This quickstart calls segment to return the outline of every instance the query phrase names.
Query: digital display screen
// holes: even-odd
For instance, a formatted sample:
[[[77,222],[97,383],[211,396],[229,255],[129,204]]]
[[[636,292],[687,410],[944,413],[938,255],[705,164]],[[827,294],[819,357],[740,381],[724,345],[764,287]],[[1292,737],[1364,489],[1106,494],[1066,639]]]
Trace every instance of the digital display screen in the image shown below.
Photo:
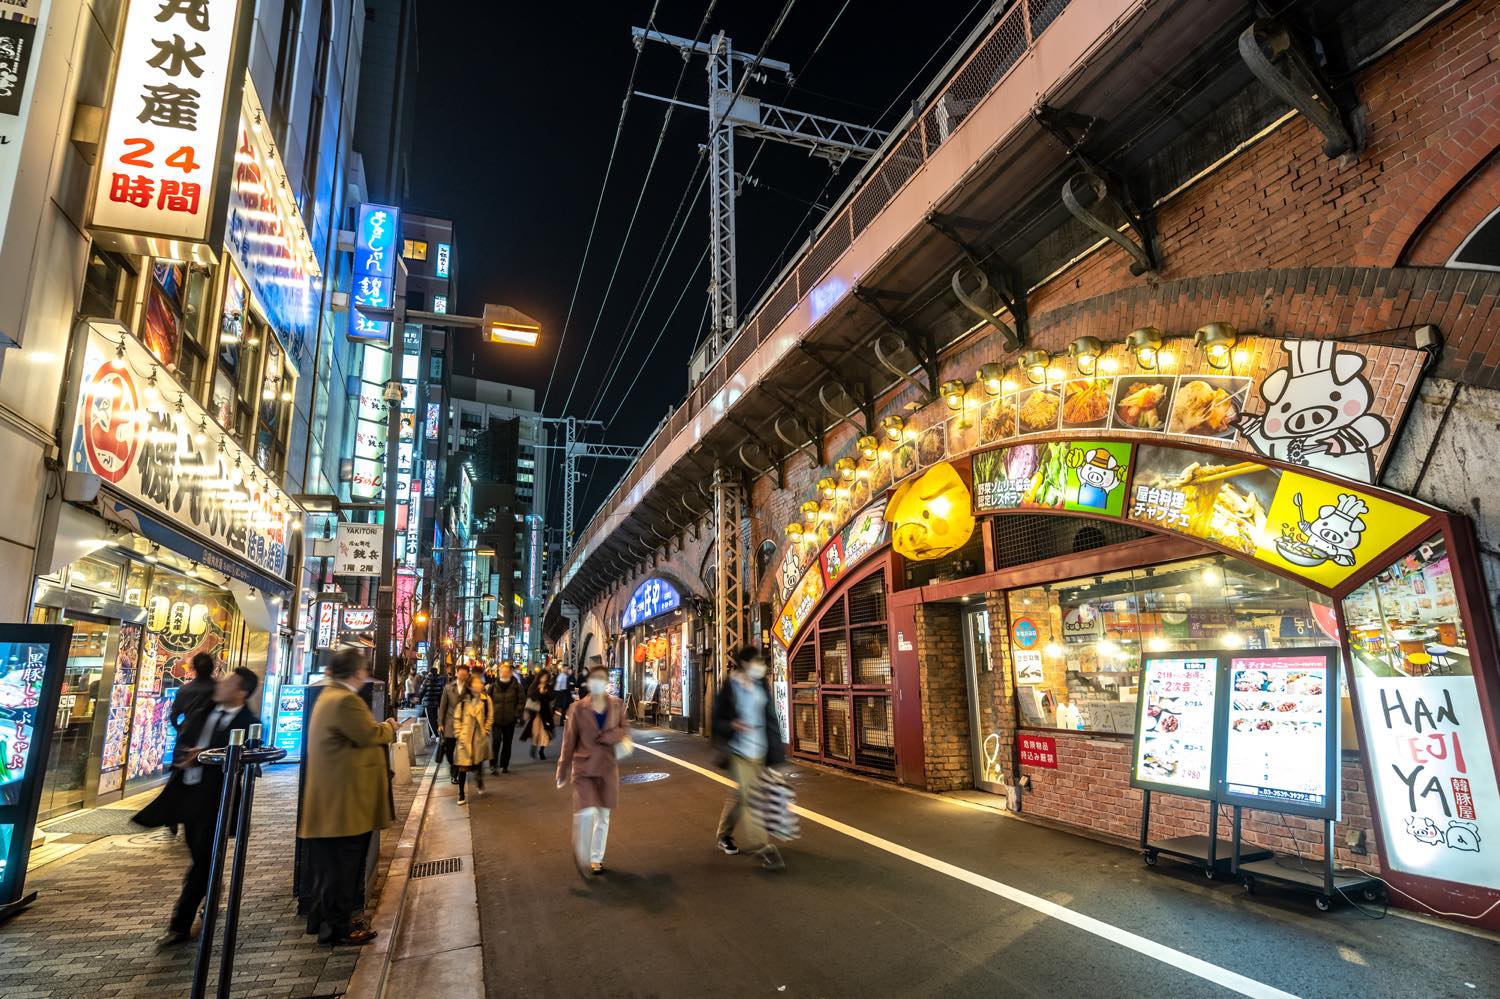
[[[35,750],[41,697],[50,651],[49,643],[0,643],[0,805],[19,804],[25,780],[38,763]]]
[[[273,747],[287,750],[287,761],[300,760],[302,753],[304,710],[306,685],[283,685],[278,692],[274,724]]]

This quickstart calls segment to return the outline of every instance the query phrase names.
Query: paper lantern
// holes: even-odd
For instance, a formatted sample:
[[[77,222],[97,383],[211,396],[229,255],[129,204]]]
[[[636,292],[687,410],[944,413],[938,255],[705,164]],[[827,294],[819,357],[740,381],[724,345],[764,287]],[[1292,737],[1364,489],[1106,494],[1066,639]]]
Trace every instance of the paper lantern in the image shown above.
[[[898,487],[887,506],[884,518],[892,525],[892,544],[895,551],[907,559],[922,561],[940,558],[961,548],[971,538],[975,525],[970,492],[951,463],[943,462],[934,466],[919,477]]]
[[[639,643],[634,647],[633,658],[634,662],[638,664],[644,663],[647,658],[647,650],[645,644]]]

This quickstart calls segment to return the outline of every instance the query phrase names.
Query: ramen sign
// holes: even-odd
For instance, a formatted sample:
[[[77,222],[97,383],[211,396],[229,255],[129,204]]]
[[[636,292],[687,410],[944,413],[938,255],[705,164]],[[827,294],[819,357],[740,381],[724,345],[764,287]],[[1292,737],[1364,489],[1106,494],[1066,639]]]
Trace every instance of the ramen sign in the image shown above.
[[[94,474],[115,491],[172,524],[188,530],[259,569],[285,577],[289,518],[298,512],[288,497],[252,459],[158,363],[142,344],[120,328],[90,326],[68,459],[68,470]]]

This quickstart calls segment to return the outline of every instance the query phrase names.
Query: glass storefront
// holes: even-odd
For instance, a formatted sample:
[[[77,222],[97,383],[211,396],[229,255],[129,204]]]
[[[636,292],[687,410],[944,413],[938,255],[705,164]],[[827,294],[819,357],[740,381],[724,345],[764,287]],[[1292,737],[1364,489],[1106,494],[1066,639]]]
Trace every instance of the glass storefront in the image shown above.
[[[1012,590],[1006,594],[1010,650],[1021,726],[1130,735],[1134,731],[1138,673],[1143,655],[1225,648],[1268,649],[1337,644],[1337,630],[1330,602],[1312,590],[1230,556],[1217,555],[1154,566],[1107,573]]]
[[[687,664],[688,656],[684,640],[686,633],[683,610],[675,610],[636,627],[631,642],[630,675],[627,680],[622,669],[610,669],[611,692],[618,693],[614,686],[623,682],[628,693],[639,703],[656,704],[655,717],[664,720],[670,716],[685,717],[691,713],[691,687]]]

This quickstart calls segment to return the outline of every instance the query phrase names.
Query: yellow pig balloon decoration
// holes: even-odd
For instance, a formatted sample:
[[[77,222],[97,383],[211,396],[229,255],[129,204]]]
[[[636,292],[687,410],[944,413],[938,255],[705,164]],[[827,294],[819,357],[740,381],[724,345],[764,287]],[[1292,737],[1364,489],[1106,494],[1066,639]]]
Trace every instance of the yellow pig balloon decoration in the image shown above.
[[[887,506],[884,518],[893,525],[891,541],[896,552],[908,559],[919,561],[936,559],[958,550],[970,539],[975,526],[971,496],[961,477],[951,464],[942,461],[919,477],[898,487]]]

